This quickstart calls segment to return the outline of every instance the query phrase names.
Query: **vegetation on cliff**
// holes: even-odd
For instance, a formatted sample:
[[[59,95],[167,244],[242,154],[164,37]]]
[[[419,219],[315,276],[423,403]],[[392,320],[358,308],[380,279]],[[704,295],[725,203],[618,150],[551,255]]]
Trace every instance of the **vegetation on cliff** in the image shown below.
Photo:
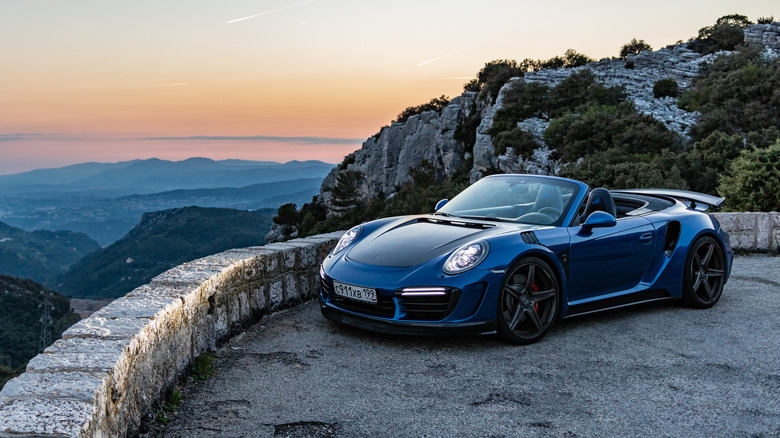
[[[534,82],[517,81],[502,93],[502,107],[493,114],[489,132],[497,156],[506,153],[510,147],[521,159],[527,159],[545,143],[550,150],[549,157],[557,165],[547,170],[585,181],[590,185],[610,188],[653,187],[686,189],[726,196],[728,209],[775,211],[780,205],[773,194],[780,193],[780,152],[780,57],[768,55],[757,45],[744,43],[743,29],[752,23],[744,16],[736,14],[719,18],[714,25],[701,29],[698,36],[684,45],[703,54],[727,50],[703,68],[690,87],[681,93],[680,85],[672,77],[659,80],[653,84],[652,94],[656,99],[679,98],[680,109],[699,112],[700,118],[685,137],[669,130],[664,122],[639,111],[622,88],[604,86],[587,68],[575,72],[553,87]],[[316,197],[299,211],[292,204],[287,207],[290,225],[297,227],[303,236],[347,227],[375,217],[431,211],[436,199],[450,197],[468,184],[470,169],[465,168],[452,178],[437,179],[434,163],[422,162],[412,175],[412,181],[392,194],[377,193],[367,201],[356,193],[362,175],[343,164],[331,194],[331,203],[336,211],[329,214]],[[542,68],[577,66],[587,58],[571,51],[564,56],[545,61],[498,60],[489,62],[464,89],[478,93],[481,103],[492,104],[508,80]],[[461,121],[453,137],[465,144],[464,153],[471,153],[484,112],[473,111]],[[536,119],[545,127],[541,139],[518,126],[518,121]],[[634,39],[620,49],[622,58],[651,48],[643,41]],[[771,17],[759,19],[771,22]]]
[[[51,303],[50,314],[52,320],[50,325],[51,335],[50,342],[60,338],[63,331],[78,320],[78,316],[70,310],[69,299],[30,280],[0,275],[0,307],[2,314],[0,321],[0,389],[10,379],[24,371],[27,362],[39,352],[42,325],[43,306],[46,299]]]

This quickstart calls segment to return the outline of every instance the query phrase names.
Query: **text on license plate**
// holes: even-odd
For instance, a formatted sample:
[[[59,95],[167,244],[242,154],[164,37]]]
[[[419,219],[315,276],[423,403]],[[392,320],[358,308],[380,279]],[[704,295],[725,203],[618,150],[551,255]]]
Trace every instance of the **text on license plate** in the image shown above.
[[[334,281],[334,294],[350,299],[366,302],[373,303],[377,302],[375,289],[356,286],[337,282]]]

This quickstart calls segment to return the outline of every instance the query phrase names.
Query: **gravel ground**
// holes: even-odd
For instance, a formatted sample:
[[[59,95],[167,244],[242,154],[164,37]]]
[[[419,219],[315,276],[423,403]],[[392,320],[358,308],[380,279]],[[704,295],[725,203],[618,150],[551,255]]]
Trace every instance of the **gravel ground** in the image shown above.
[[[379,335],[339,326],[322,318],[316,301],[267,317],[215,353],[217,376],[182,387],[183,401],[171,423],[153,425],[151,436],[178,437],[311,437],[349,437],[382,436],[421,437],[524,436],[559,437],[648,436],[699,437],[780,437],[780,257],[746,256],[736,258],[733,272],[719,303],[709,310],[691,310],[670,302],[643,305],[560,321],[540,343],[521,347],[509,345],[493,337],[402,337]]]

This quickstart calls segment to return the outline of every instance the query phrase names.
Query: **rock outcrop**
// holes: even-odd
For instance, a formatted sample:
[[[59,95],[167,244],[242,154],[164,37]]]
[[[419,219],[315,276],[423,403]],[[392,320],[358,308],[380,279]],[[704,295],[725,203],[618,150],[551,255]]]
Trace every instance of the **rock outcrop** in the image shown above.
[[[464,148],[463,143],[455,139],[455,132],[461,121],[476,110],[476,93],[468,92],[455,98],[439,113],[435,111],[427,111],[411,117],[405,123],[396,123],[382,129],[377,135],[366,140],[361,149],[349,155],[341,165],[331,171],[322,183],[319,196],[320,201],[332,212],[336,209],[333,203],[333,190],[337,183],[338,174],[347,171],[357,172],[360,177],[356,182],[357,195],[360,200],[366,200],[381,194],[390,195],[412,180],[410,171],[426,160],[434,164],[439,178],[452,176],[458,168],[464,164],[469,157]]]
[[[512,78],[503,86],[494,104],[484,103],[471,91],[452,100],[441,114],[431,111],[412,117],[407,121],[383,128],[378,134],[364,142],[362,148],[349,156],[324,179],[320,190],[319,199],[331,214],[339,212],[333,203],[333,191],[340,173],[352,170],[358,177],[356,184],[357,200],[366,201],[380,194],[391,195],[411,180],[410,170],[420,165],[424,159],[433,163],[439,178],[450,176],[463,164],[472,158],[471,178],[472,182],[491,172],[555,174],[560,170],[560,164],[551,159],[551,148],[542,141],[542,134],[549,125],[549,120],[542,118],[531,118],[517,121],[517,126],[533,134],[542,146],[528,159],[524,159],[509,147],[503,155],[496,155],[492,139],[488,132],[493,123],[493,117],[502,106],[506,91],[517,81],[538,82],[552,87],[579,70],[590,69],[597,80],[608,86],[622,86],[639,111],[663,122],[668,129],[685,137],[690,127],[696,123],[698,114],[679,109],[675,97],[654,98],[653,86],[660,79],[673,78],[681,91],[685,90],[699,73],[702,67],[724,52],[702,55],[688,49],[686,42],[654,51],[646,51],[624,58],[607,58],[576,68],[549,69],[527,73],[523,78]],[[764,45],[766,57],[776,57],[780,51],[780,22],[758,24],[745,29],[745,40]],[[467,153],[463,144],[454,137],[458,124],[477,111],[481,117],[472,154]]]

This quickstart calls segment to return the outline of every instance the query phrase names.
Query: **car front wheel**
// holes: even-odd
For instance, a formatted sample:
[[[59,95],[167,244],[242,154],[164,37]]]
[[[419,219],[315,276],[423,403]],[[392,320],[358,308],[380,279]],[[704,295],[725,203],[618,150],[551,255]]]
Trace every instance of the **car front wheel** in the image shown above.
[[[525,257],[514,264],[507,272],[499,298],[497,313],[497,333],[504,339],[515,344],[528,344],[536,342],[544,336],[557,319],[560,307],[560,295],[557,279],[552,269],[545,261],[535,257]]]
[[[717,241],[709,236],[703,236],[696,240],[690,247],[685,266],[683,284],[683,303],[691,307],[700,308],[710,308],[717,302],[721,295],[725,281],[725,259],[723,251]]]

